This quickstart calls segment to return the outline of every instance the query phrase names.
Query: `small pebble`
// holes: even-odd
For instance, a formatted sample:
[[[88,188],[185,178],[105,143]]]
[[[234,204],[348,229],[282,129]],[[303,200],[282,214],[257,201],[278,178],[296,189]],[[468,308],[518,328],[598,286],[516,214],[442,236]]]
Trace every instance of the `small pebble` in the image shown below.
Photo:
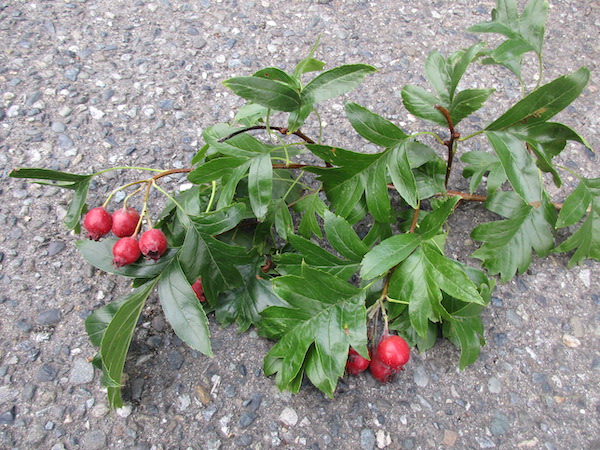
[[[375,433],[370,429],[362,429],[360,435],[360,448],[363,450],[371,450],[375,448],[376,440]]]
[[[52,364],[46,363],[41,366],[38,372],[37,379],[43,382],[48,382],[52,381],[57,377],[58,371]]]
[[[289,407],[285,407],[282,411],[279,416],[279,421],[285,426],[289,428],[295,426],[298,421],[298,416],[295,410]]]
[[[573,348],[577,348],[581,345],[581,341],[577,338],[576,337],[569,334],[564,334],[562,338],[562,342],[568,347]]]
[[[174,370],[179,370],[182,366],[184,362],[184,358],[183,357],[178,351],[174,350],[168,354],[168,360],[170,368]]]
[[[61,311],[58,309],[49,309],[42,312],[36,317],[35,321],[38,325],[43,326],[50,326],[58,324],[61,321],[62,317]]]
[[[249,411],[243,411],[240,416],[239,423],[240,428],[245,428],[251,425],[255,420],[258,416],[257,414]]]

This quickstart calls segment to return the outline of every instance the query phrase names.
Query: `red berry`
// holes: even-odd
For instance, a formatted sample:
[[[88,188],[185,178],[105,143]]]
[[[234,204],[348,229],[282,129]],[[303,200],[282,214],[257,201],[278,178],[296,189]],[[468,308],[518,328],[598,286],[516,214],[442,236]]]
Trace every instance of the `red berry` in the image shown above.
[[[369,367],[370,361],[361,356],[354,348],[350,348],[346,365],[346,371],[351,375],[355,375],[355,376],[364,371]]]
[[[155,228],[148,230],[141,235],[139,242],[139,248],[144,256],[150,259],[157,260],[166,252],[168,244],[164,233],[158,229]]]
[[[112,225],[112,218],[110,213],[103,207],[97,207],[89,210],[84,219],[83,226],[88,232],[88,238],[92,239],[97,241],[103,236],[110,232]]]
[[[133,208],[130,207],[126,209],[122,208],[115,211],[112,216],[112,232],[118,237],[129,237],[133,235],[136,229],[140,217],[137,211]]]
[[[125,237],[118,240],[114,245],[112,250],[114,258],[113,259],[114,266],[120,267],[131,264],[137,261],[141,254],[138,242],[135,238],[129,237]]]
[[[392,381],[394,377],[395,371],[389,366],[385,364],[380,360],[379,355],[375,352],[373,352],[370,363],[369,368],[370,372],[374,378],[378,380],[383,383],[387,383]]]
[[[384,335],[377,346],[377,351],[378,357],[382,363],[390,367],[395,372],[399,371],[410,359],[410,350],[408,345],[404,339],[396,335]]]
[[[204,294],[204,292],[201,279],[199,278],[192,284],[192,288],[196,295],[199,301],[202,303],[206,302],[207,300]]]

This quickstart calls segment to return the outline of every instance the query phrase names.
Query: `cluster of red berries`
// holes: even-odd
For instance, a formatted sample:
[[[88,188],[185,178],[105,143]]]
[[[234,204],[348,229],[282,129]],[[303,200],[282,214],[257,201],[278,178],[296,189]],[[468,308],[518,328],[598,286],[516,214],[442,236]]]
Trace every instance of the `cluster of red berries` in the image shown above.
[[[381,339],[376,348],[370,350],[370,361],[359,354],[352,348],[350,348],[348,358],[346,365],[346,371],[352,375],[357,375],[369,368],[371,375],[384,384],[393,380],[395,374],[403,368],[410,358],[410,350],[408,345],[404,339],[399,336],[386,334]]]
[[[114,266],[120,267],[134,263],[143,255],[149,259],[158,260],[167,250],[167,239],[161,230],[153,228],[146,231],[137,239],[136,231],[140,218],[139,213],[133,208],[122,208],[116,211],[112,215],[103,207],[97,207],[90,210],[85,216],[83,225],[87,232],[90,239],[98,240],[112,231],[114,235],[120,238],[114,245],[112,250]]]

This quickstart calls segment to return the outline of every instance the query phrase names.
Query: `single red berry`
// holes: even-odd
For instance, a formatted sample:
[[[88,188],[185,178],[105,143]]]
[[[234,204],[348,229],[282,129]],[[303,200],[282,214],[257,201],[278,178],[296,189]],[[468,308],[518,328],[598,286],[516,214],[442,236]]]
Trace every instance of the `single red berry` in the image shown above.
[[[196,295],[199,301],[202,303],[206,302],[207,300],[204,294],[204,292],[202,282],[200,278],[199,278],[192,284],[192,288]]]
[[[96,207],[87,212],[84,219],[83,226],[88,231],[88,238],[98,241],[103,236],[110,232],[112,225],[112,215],[103,207]]]
[[[144,256],[149,259],[157,260],[166,252],[168,244],[165,235],[161,230],[155,228],[148,230],[141,235],[139,242],[139,248]]]
[[[350,348],[346,365],[346,371],[351,375],[355,375],[355,376],[364,371],[369,367],[370,361],[359,354],[354,348]]]
[[[134,234],[140,217],[137,211],[133,208],[130,207],[126,209],[122,208],[115,211],[112,216],[112,232],[118,237],[129,237]]]
[[[138,242],[135,238],[129,237],[125,237],[118,240],[114,245],[112,250],[113,256],[113,262],[115,266],[120,267],[131,264],[137,261],[141,255],[141,254]]]
[[[382,363],[386,364],[388,366],[395,372],[399,371],[410,359],[410,348],[404,339],[396,335],[384,335],[377,346],[377,354]]]
[[[394,376],[395,372],[391,367],[385,364],[380,360],[379,356],[375,351],[371,356],[371,361],[369,367],[370,372],[374,378],[378,380],[382,383],[387,383],[393,381]]]

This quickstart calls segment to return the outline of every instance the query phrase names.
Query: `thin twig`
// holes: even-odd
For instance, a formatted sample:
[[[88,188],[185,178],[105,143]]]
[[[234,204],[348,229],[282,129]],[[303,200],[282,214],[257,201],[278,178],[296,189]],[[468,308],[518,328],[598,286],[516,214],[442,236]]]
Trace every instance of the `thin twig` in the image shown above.
[[[418,223],[418,219],[420,212],[420,204],[414,211],[412,220],[410,228],[408,232],[410,233],[414,233]]]
[[[229,135],[222,138],[217,141],[221,143],[226,141],[240,134],[255,130],[265,130],[268,128],[263,125],[258,125],[250,127],[243,128],[234,132]],[[309,144],[315,144],[315,141],[314,141],[299,130],[298,130],[290,134],[293,134],[302,139]],[[270,126],[269,129],[278,131],[280,134],[284,135],[288,134],[288,129],[285,127],[276,127]]]
[[[454,125],[449,112],[447,109],[439,105],[435,105],[434,107],[443,114],[447,122],[450,133],[450,138],[443,143],[448,149],[447,165],[445,177],[445,187],[447,187],[452,167],[455,150],[455,141],[460,138],[460,133],[456,132],[454,128]]]

